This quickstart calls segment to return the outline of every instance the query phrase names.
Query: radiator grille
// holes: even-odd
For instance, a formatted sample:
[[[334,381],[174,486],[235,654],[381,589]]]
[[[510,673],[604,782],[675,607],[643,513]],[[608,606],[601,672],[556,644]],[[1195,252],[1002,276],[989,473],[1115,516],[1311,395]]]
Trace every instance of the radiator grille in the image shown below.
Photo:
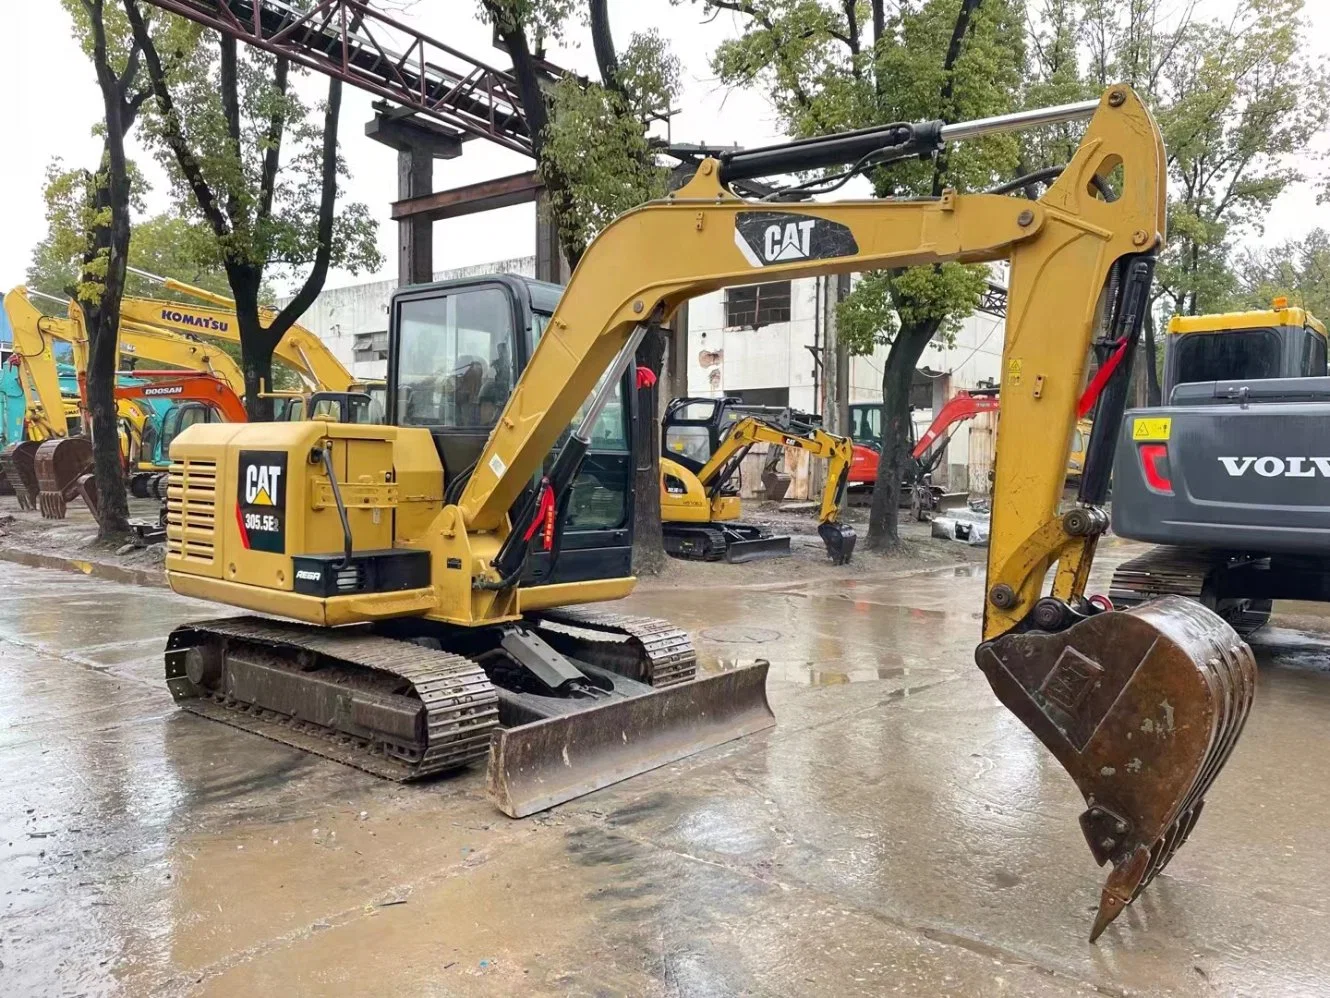
[[[215,560],[217,468],[215,461],[184,458],[172,463],[169,471],[167,501],[167,553],[189,561],[210,564]]]

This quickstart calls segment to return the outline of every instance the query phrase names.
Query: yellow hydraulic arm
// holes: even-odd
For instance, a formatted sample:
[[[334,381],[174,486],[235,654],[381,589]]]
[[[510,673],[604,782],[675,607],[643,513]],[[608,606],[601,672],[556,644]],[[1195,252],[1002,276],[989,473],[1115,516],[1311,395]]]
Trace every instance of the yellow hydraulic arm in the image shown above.
[[[67,436],[66,408],[60,389],[58,371],[52,343],[62,338],[51,332],[51,320],[32,304],[26,288],[17,287],[4,296],[4,306],[13,334],[14,354],[20,361],[20,382],[26,401],[29,440],[42,440]]]
[[[136,359],[209,374],[225,382],[238,395],[244,395],[244,376],[234,360],[219,347],[181,336],[169,331],[127,320],[123,314],[118,338],[120,353]],[[54,339],[70,344],[76,371],[81,374],[86,373],[88,360],[88,337],[86,319],[76,301],[68,303],[68,319],[40,316],[41,330]],[[25,289],[17,289],[15,293],[26,295]]]
[[[848,438],[831,434],[819,427],[814,427],[807,434],[785,431],[754,416],[748,416],[734,423],[716,451],[696,475],[703,488],[710,489],[719,474],[727,470],[732,460],[741,452],[757,443],[807,451],[811,456],[829,460],[829,466],[819,512],[819,523],[834,523],[839,519],[848,469],[852,460],[852,441]]]
[[[459,499],[442,510],[436,564],[457,564],[436,611],[457,622],[485,623],[517,616],[522,538],[533,510],[524,504],[509,542],[509,510],[606,369],[610,386],[627,367],[650,322],[664,321],[690,297],[729,286],[841,272],[1011,260],[983,632],[976,658],[997,697],[1039,737],[1076,781],[1088,804],[1080,822],[1097,862],[1113,864],[1090,938],[1096,938],[1168,861],[1191,830],[1209,786],[1237,741],[1255,686],[1254,658],[1227,623],[1198,604],[1169,597],[1120,613],[1086,597],[1085,589],[1097,538],[1108,526],[1103,500],[1126,392],[1125,373],[1103,386],[1078,506],[1058,511],[1089,351],[1138,337],[1165,222],[1166,154],[1157,124],[1131,88],[1119,84],[1104,94],[1072,159],[1039,200],[947,192],[937,199],[788,204],[740,200],[723,183],[744,176],[735,163],[746,162],[750,176],[826,165],[825,149],[863,141],[864,135],[802,143],[702,162],[692,180],[670,198],[632,210],[609,225],[584,254]],[[979,122],[937,130],[937,144],[1007,127],[1008,123]],[[1058,566],[1049,596],[1041,595],[1045,575]],[[604,403],[599,392],[588,413],[594,421]],[[590,421],[568,442],[588,440]],[[1168,738],[1135,737],[1130,733],[1162,731]],[[1016,128],[1032,115],[1007,119]]]
[[[122,317],[137,323],[170,329],[176,332],[239,344],[240,340],[233,299],[181,282],[134,269],[135,274],[158,283],[167,290],[197,298],[210,304],[202,306],[158,299],[127,297],[122,301]],[[360,384],[315,333],[298,324],[292,324],[274,350],[274,355],[297,372],[312,390],[345,392]],[[276,310],[261,308],[260,319],[266,326],[276,318]]]

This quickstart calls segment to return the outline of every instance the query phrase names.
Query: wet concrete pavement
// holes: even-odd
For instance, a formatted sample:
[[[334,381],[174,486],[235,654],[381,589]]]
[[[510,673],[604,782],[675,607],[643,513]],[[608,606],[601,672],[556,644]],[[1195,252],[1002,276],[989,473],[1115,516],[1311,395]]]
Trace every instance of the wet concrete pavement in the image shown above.
[[[1101,880],[1075,825],[1080,797],[1049,755],[993,698],[970,658],[977,635],[983,571],[968,566],[744,589],[639,592],[625,608],[671,618],[692,631],[709,668],[768,657],[777,728],[520,822],[503,818],[484,801],[481,772],[405,788],[176,710],[160,680],[162,639],[173,625],[218,611],[164,591],[9,565],[0,584],[0,994],[785,996],[1130,994],[1296,996],[1330,993],[1330,868],[1323,846],[1330,808],[1324,775],[1330,744],[1330,618],[1297,618],[1254,641],[1262,668],[1258,700],[1242,744],[1210,795],[1205,818],[1168,870],[1094,947],[1085,942]],[[1111,545],[1097,571],[1117,560]]]

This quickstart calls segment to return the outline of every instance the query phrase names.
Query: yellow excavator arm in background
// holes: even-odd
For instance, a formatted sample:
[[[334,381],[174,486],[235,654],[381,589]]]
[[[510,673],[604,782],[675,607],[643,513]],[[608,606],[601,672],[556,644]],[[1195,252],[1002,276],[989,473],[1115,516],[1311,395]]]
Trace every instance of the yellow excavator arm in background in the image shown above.
[[[833,435],[817,426],[806,434],[784,431],[755,417],[749,416],[735,422],[715,452],[697,474],[698,481],[709,491],[720,473],[725,470],[736,455],[757,443],[807,451],[811,456],[828,460],[829,465],[819,511],[819,523],[833,523],[838,521],[844,498],[845,481],[852,458],[853,443],[849,438]]]
[[[13,349],[20,362],[20,383],[25,396],[28,424],[28,439],[42,440],[67,436],[66,407],[60,390],[58,369],[52,344],[60,337],[51,336],[46,326],[47,317],[31,303],[25,288],[17,287],[4,296],[4,306],[13,334]]]
[[[159,299],[127,297],[122,300],[122,318],[141,324],[157,326],[187,335],[215,339],[234,344],[241,343],[233,299],[181,282],[135,270],[136,274],[159,283],[167,290],[197,298],[210,304],[203,306]],[[274,355],[297,372],[310,390],[346,392],[364,384],[364,379],[356,379],[315,333],[298,324],[293,324],[283,336],[274,350]],[[260,309],[260,320],[266,327],[277,317],[277,311],[266,307]]]

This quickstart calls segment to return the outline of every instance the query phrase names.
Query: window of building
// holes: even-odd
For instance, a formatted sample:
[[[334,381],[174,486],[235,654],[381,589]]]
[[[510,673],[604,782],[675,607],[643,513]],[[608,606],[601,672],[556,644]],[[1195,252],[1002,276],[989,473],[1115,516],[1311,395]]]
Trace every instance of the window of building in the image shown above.
[[[388,332],[384,331],[355,335],[353,347],[353,358],[355,362],[365,362],[386,360],[388,355]]]
[[[910,406],[914,409],[929,409],[933,407],[935,377],[931,377],[917,369],[913,372],[909,396]]]
[[[742,389],[726,392],[727,396],[739,398],[743,404],[754,406],[768,406],[785,407],[789,405],[789,387],[781,388],[751,389]]]
[[[728,288],[725,298],[726,326],[755,328],[766,325],[791,321],[791,281],[779,281],[760,284]]]

